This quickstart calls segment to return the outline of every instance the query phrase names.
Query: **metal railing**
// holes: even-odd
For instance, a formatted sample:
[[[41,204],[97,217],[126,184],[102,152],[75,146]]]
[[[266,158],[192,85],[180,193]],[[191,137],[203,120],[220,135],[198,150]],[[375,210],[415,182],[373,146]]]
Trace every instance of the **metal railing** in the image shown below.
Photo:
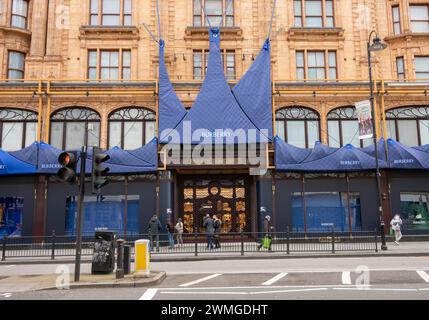
[[[211,237],[213,246],[212,248],[208,245],[207,234],[203,233],[186,233],[182,234],[183,244],[178,244],[178,234],[173,234],[174,245],[170,246],[167,234],[149,235],[151,234],[127,235],[126,244],[131,244],[131,255],[134,251],[134,241],[140,239],[149,239],[151,243],[151,249],[152,255],[158,255],[181,254],[185,256],[193,256],[222,253],[226,254],[231,253],[242,255],[246,253],[267,252],[274,252],[287,254],[296,253],[330,253],[334,254],[338,252],[378,252],[378,238],[376,230],[368,231],[338,232],[334,231],[326,232],[273,232],[269,234],[244,232],[238,233],[215,234]],[[8,258],[30,258],[45,257],[53,260],[57,257],[66,257],[75,255],[76,236],[57,236],[54,232],[51,236],[39,237],[23,237],[3,238],[1,245],[2,254],[0,259],[4,261]],[[82,240],[82,256],[92,256],[93,252],[94,234],[85,234]],[[218,240],[219,247],[215,246]]]

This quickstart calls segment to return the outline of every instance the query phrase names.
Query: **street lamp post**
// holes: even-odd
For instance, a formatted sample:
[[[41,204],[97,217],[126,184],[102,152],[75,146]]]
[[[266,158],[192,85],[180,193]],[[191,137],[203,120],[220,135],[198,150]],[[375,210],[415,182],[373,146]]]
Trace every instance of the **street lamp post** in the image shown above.
[[[378,215],[381,238],[382,243],[381,248],[383,250],[387,250],[386,240],[385,235],[385,227],[383,215],[382,197],[380,175],[377,139],[375,121],[374,95],[373,90],[372,67],[371,58],[371,52],[380,51],[384,50],[387,46],[386,44],[382,43],[378,35],[374,38],[372,45],[371,40],[372,35],[376,33],[375,31],[371,31],[368,39],[367,46],[369,73],[370,97],[371,111],[373,122],[372,120],[373,137],[374,149],[375,153],[376,169],[377,193],[378,193]]]

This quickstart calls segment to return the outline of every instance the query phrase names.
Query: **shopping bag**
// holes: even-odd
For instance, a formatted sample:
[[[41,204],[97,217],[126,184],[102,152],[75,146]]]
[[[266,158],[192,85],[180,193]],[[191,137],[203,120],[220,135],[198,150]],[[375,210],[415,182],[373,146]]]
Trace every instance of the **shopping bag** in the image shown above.
[[[266,236],[263,239],[263,247],[267,249],[269,249],[271,244],[272,239],[270,238],[272,237]]]

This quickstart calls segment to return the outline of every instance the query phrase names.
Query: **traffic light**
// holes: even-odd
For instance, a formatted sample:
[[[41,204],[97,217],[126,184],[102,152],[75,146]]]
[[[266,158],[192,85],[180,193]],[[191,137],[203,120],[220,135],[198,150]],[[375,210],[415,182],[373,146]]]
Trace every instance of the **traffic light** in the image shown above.
[[[61,153],[58,158],[58,162],[63,167],[59,169],[57,173],[57,178],[62,181],[68,183],[72,183],[76,182],[77,178],[76,170],[77,164],[77,152],[73,151],[67,151],[62,153]]]
[[[92,171],[92,172],[92,193],[95,194],[103,187],[107,185],[109,182],[106,176],[110,170],[109,168],[102,165],[102,164],[110,159],[110,156],[102,153],[99,147],[93,147]]]

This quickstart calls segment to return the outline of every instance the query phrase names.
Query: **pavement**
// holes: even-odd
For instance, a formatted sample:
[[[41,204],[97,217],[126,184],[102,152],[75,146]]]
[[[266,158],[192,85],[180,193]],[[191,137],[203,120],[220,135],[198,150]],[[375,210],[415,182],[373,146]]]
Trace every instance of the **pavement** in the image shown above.
[[[160,262],[151,264],[155,270],[165,270],[167,276],[162,282],[146,287],[118,287],[113,290],[102,288],[87,288],[83,287],[69,290],[18,291],[5,291],[0,282],[0,301],[29,299],[40,300],[144,300],[202,300],[217,307],[225,300],[292,300],[305,299],[324,300],[341,299],[362,300],[383,299],[406,300],[410,299],[429,300],[429,253],[427,256],[413,257],[368,257],[364,259],[355,257],[345,258],[333,258],[275,259],[268,264],[266,259],[243,261],[239,259],[235,260],[215,261]],[[17,265],[8,269],[15,269],[15,273],[29,274],[32,269],[36,274],[45,268],[49,273],[55,265]],[[86,270],[91,266],[84,263],[82,271]],[[0,274],[4,272],[5,266],[0,266]]]

